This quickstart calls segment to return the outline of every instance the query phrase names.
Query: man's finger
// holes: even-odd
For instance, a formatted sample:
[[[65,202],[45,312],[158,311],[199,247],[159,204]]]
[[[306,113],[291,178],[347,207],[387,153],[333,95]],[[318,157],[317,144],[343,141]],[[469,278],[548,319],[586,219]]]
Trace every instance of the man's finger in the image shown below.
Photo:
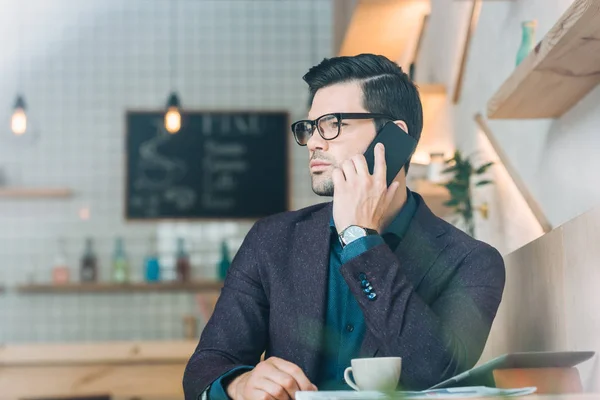
[[[343,172],[345,176],[345,181],[350,182],[354,181],[357,175],[356,169],[354,164],[352,160],[348,160],[344,162],[342,166]]]
[[[385,148],[382,143],[378,143],[375,148],[374,155],[374,171],[373,175],[377,178],[381,178],[385,179],[387,172],[387,167],[385,159]]]
[[[385,205],[386,209],[389,207],[400,185],[397,181],[393,181],[389,188],[387,189],[385,201]]]
[[[286,390],[290,398],[294,398],[296,392],[300,389],[299,385],[294,377],[280,369],[272,363],[265,363],[267,364],[261,374],[264,377],[282,387]]]
[[[262,376],[257,380],[255,384],[255,388],[261,390],[265,392],[277,400],[289,400],[295,398],[290,396],[286,390],[282,386],[266,377],[267,376]]]
[[[345,182],[344,175],[341,169],[337,168],[335,168],[332,173],[332,178],[334,185],[334,190],[335,188],[335,187],[341,185]]]
[[[293,377],[302,391],[313,391],[317,389],[309,380],[301,369],[296,365],[290,362],[277,358],[273,360],[273,364],[279,369]]]
[[[258,400],[278,400],[278,399],[270,394],[270,393],[263,389],[254,387],[250,392],[249,395],[244,396],[245,399]]]
[[[369,172],[365,157],[361,154],[358,154],[352,157],[352,158],[356,171],[359,176],[365,176],[369,175]]]

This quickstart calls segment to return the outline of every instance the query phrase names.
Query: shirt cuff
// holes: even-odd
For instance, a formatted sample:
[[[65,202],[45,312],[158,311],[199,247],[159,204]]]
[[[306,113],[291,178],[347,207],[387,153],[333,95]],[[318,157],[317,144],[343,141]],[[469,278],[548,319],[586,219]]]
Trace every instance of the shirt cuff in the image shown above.
[[[253,367],[249,366],[241,366],[233,369],[219,377],[218,379],[213,382],[208,390],[208,400],[230,400],[230,399],[223,385],[225,382],[229,383],[236,377],[240,375],[253,369]]]
[[[367,235],[356,240],[350,243],[343,248],[341,255],[341,259],[342,265],[350,261],[356,257],[377,246],[386,243],[380,235]]]

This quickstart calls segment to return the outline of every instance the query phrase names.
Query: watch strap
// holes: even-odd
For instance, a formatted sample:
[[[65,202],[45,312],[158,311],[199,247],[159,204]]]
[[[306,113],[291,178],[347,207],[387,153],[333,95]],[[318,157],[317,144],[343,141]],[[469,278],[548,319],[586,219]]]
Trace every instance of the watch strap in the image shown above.
[[[379,235],[379,232],[373,229],[367,228],[362,228],[366,230],[367,235]]]

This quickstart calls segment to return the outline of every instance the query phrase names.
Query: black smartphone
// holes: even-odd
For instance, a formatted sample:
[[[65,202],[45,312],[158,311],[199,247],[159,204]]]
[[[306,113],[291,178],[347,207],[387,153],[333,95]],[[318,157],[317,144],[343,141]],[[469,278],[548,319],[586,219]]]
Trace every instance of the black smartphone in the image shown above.
[[[386,176],[387,186],[389,186],[402,168],[413,154],[417,145],[417,141],[396,124],[390,121],[381,128],[373,141],[366,150],[364,154],[371,175],[374,169],[374,148],[377,143],[382,143],[385,147],[385,158],[387,166],[387,174]]]

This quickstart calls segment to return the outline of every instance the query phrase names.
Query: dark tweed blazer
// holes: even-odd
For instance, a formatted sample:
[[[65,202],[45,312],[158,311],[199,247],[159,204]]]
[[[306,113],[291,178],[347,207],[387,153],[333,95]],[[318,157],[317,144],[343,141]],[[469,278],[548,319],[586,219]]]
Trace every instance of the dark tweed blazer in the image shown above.
[[[479,359],[502,296],[505,279],[503,258],[493,247],[472,238],[434,215],[416,192],[418,209],[405,236],[394,253],[384,243],[355,258],[341,267],[341,273],[362,309],[367,327],[361,350],[361,357],[398,356],[404,358],[400,384],[403,389],[424,389],[472,367]],[[233,261],[212,317],[203,331],[199,344],[186,369],[183,382],[186,400],[196,400],[213,381],[234,367],[257,364],[264,350],[267,357],[276,356],[298,365],[313,382],[319,373],[326,306],[332,203],[324,203],[297,211],[275,215],[257,222],[249,232]],[[378,295],[375,301],[368,300],[362,291],[358,275],[364,272]]]

